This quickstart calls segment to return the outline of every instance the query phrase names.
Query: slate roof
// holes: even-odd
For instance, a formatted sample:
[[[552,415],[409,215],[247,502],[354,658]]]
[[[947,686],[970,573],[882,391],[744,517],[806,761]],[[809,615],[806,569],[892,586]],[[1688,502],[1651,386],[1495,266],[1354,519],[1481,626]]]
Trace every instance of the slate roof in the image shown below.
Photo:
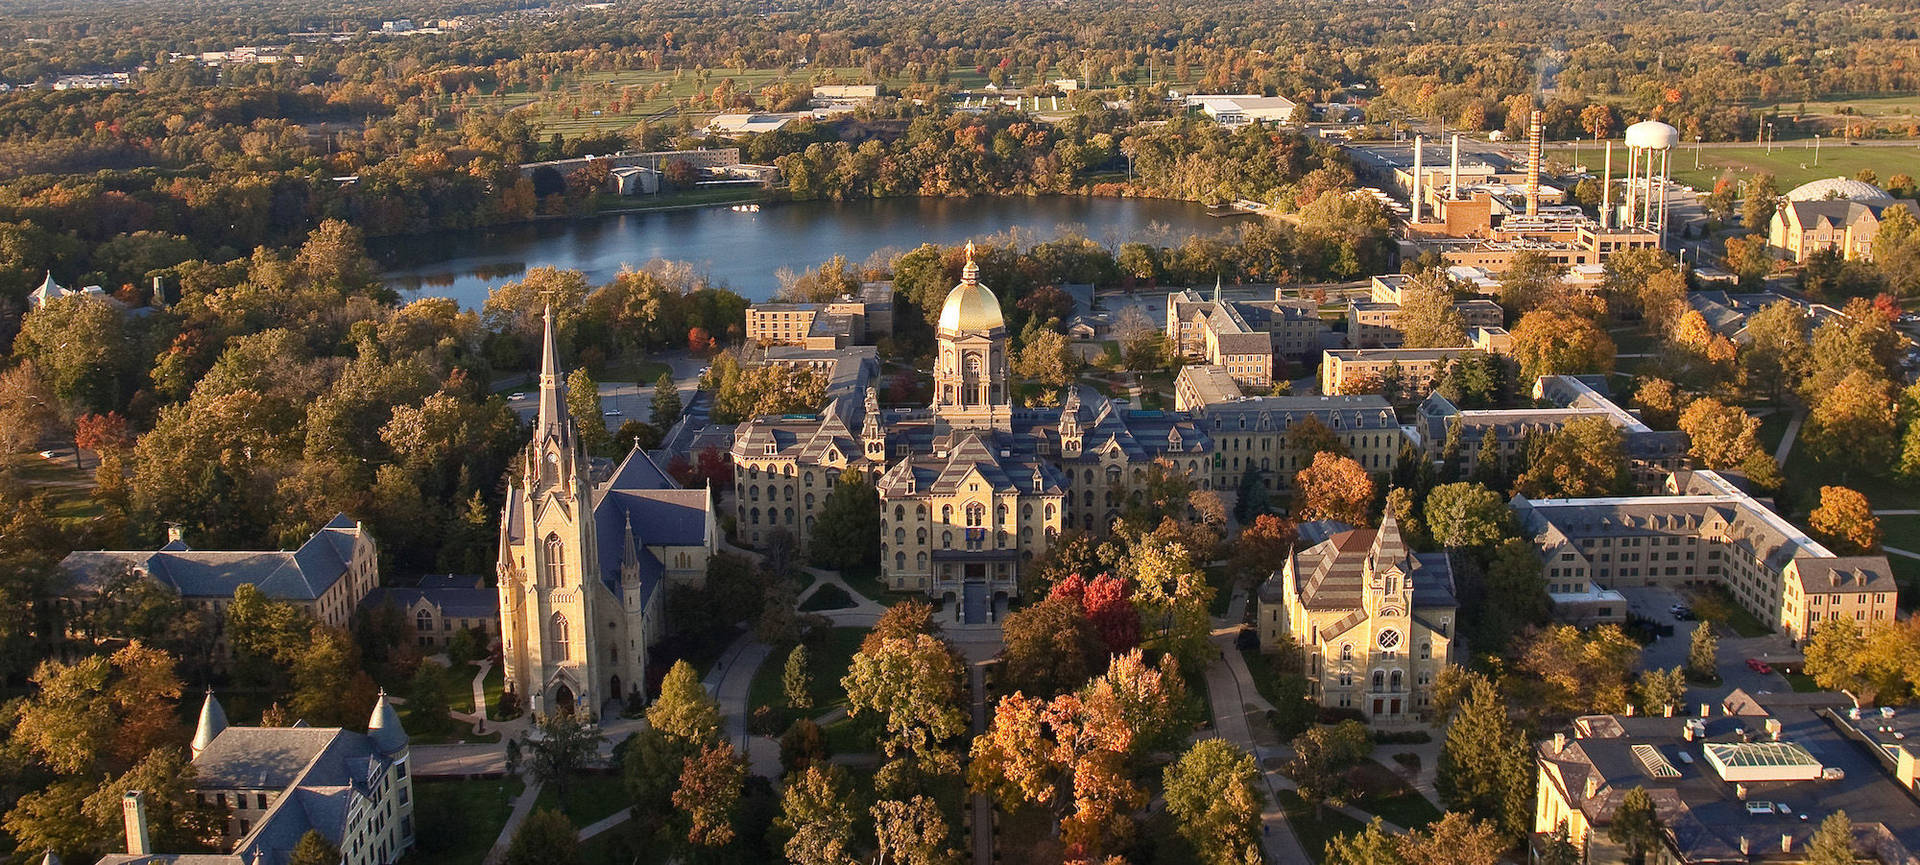
[[[1305,550],[1290,554],[1302,605],[1310,610],[1333,611],[1350,610],[1342,619],[1321,628],[1321,639],[1334,638],[1368,619],[1363,605],[1368,575],[1368,560],[1373,559],[1375,572],[1398,566],[1410,579],[1415,614],[1424,609],[1449,609],[1456,606],[1450,561],[1445,553],[1413,554],[1406,547],[1396,522],[1388,517],[1379,529],[1350,529],[1339,532]],[[1280,574],[1276,573],[1262,585],[1262,600],[1268,602],[1281,601]]]
[[[355,521],[341,513],[294,551],[229,551],[195,550],[175,541],[157,551],[75,551],[62,560],[62,568],[72,576],[75,588],[96,592],[117,575],[129,569],[140,572],[190,598],[231,598],[238,586],[251,583],[272,599],[308,602],[319,598],[347,573],[356,541],[362,530]]]
[[[499,615],[499,597],[496,589],[484,586],[422,586],[415,587],[383,587],[372,590],[360,605],[364,609],[373,609],[390,603],[404,611],[423,600],[439,610],[441,615],[456,618],[472,618],[497,619]]]

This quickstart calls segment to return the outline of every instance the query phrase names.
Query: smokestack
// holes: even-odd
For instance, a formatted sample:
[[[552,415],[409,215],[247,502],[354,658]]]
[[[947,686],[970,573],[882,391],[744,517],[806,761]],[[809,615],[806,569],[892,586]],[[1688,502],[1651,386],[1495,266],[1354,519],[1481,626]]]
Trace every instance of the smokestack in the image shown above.
[[[1459,189],[1459,133],[1454,133],[1451,142],[1450,173],[1448,193],[1448,198],[1452,200],[1458,200],[1460,196]]]
[[[1611,139],[1607,143],[1603,175],[1603,199],[1600,214],[1600,225],[1603,229],[1610,228],[1611,191]]]
[[[1529,127],[1528,162],[1526,180],[1526,216],[1530,218],[1538,216],[1540,166],[1543,129],[1542,112],[1536,109],[1531,112]]]
[[[123,795],[123,814],[128,855],[145,856],[152,853],[149,837],[145,797],[142,791],[129,791]]]
[[[1413,150],[1413,174],[1411,200],[1411,222],[1415,224],[1420,223],[1422,206],[1423,136],[1416,135]]]

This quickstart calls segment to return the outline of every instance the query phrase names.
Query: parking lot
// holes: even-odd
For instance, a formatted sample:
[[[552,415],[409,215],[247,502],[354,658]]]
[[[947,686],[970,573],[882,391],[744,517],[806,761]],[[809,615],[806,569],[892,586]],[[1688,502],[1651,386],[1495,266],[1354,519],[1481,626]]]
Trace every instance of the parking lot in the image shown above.
[[[1789,641],[1782,635],[1746,638],[1722,632],[1718,645],[1716,668],[1722,679],[1720,686],[1689,686],[1688,693],[1689,712],[1697,712],[1700,703],[1717,704],[1736,687],[1752,693],[1789,691],[1791,687],[1778,672],[1760,673],[1748,667],[1746,660],[1790,652]],[[1658,587],[1625,587],[1618,589],[1628,598],[1631,614],[1674,628],[1673,636],[1659,638],[1644,648],[1640,665],[1641,669],[1685,668],[1694,630],[1703,623],[1678,620],[1671,611],[1672,606],[1686,602],[1677,592]]]

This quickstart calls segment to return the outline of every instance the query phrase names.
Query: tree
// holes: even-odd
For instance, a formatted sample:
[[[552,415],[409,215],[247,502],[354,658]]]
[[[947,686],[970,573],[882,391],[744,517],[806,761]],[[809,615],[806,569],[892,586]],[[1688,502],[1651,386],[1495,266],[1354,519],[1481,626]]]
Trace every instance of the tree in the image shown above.
[[[1243,529],[1231,545],[1230,568],[1244,583],[1253,584],[1274,572],[1275,566],[1295,542],[1297,535],[1296,527],[1290,522],[1272,514],[1261,514]]]
[[[604,455],[611,444],[611,438],[602,409],[597,385],[586,368],[582,367],[568,374],[566,395],[567,411],[571,414],[582,445],[588,453]]]
[[[1337,835],[1328,841],[1321,865],[1406,865],[1398,838],[1386,830],[1383,819],[1376,816],[1361,831]]]
[[[924,795],[917,795],[905,800],[883,800],[876,802],[871,811],[875,826],[877,844],[883,858],[898,865],[957,865],[959,858],[949,845],[947,839],[950,829],[936,801]]]
[[[502,865],[577,865],[583,861],[579,848],[578,830],[564,814],[555,809],[541,808],[529,815],[516,831],[502,860]]]
[[[338,848],[329,842],[318,830],[310,829],[300,837],[288,860],[288,865],[338,865],[341,860],[341,854]]]
[[[1821,503],[1809,514],[1809,528],[1815,537],[1831,546],[1842,555],[1866,555],[1879,546],[1881,539],[1881,529],[1865,496],[1845,486],[1822,486],[1819,491]]]
[[[870,570],[878,567],[881,541],[881,506],[878,493],[865,472],[850,466],[841,473],[837,483],[827,496],[813,530],[809,550],[815,565],[849,571]]]
[[[1044,328],[1033,335],[1019,352],[1012,365],[1012,372],[1023,379],[1037,382],[1049,388],[1065,387],[1073,382],[1080,366],[1080,357],[1064,334]]]
[[[563,798],[571,778],[594,757],[604,739],[598,728],[590,727],[571,714],[554,713],[536,720],[539,737],[529,737],[527,770],[536,782],[553,785]]]
[[[1563,375],[1612,372],[1616,350],[1613,341],[1594,320],[1585,316],[1552,309],[1537,309],[1522,316],[1512,330],[1512,356],[1519,363],[1524,381],[1532,381],[1543,375]]]
[[[813,704],[811,694],[812,681],[809,669],[809,657],[806,645],[796,645],[786,660],[782,679],[783,693],[789,708],[802,713],[811,710]]]
[[[1805,310],[1793,301],[1783,300],[1767,305],[1749,317],[1747,323],[1748,342],[1741,350],[1741,362],[1746,371],[1748,382],[1763,382],[1769,395],[1776,398],[1785,391],[1793,388],[1802,378],[1811,359]]]
[[[1178,829],[1204,861],[1216,865],[1238,865],[1243,850],[1259,843],[1261,813],[1265,797],[1260,786],[1260,773],[1251,756],[1223,739],[1211,738],[1198,741],[1177,761],[1168,767],[1164,776],[1164,795],[1168,811],[1178,822]]]
[[[1032,694],[1049,697],[1081,686],[1097,671],[1096,667],[1105,657],[1104,647],[1092,630],[1078,598],[1051,596],[1038,603],[1012,613],[1004,621],[1004,648],[1002,654],[1007,685]]]
[[[1633,705],[1649,716],[1661,713],[1668,708],[1678,708],[1683,706],[1686,698],[1687,673],[1677,666],[1666,670],[1650,669],[1642,672],[1635,681],[1633,691]],[[1706,630],[1704,625],[1697,630]]]
[[[1609,419],[1601,417],[1580,417],[1547,436],[1543,445],[1516,482],[1519,491],[1531,497],[1587,497],[1605,495],[1623,491],[1629,483],[1622,435]]]
[[[1500,274],[1499,301],[1502,306],[1517,313],[1524,313],[1540,306],[1560,291],[1563,268],[1543,253],[1531,250],[1525,250],[1513,256],[1506,270]]]
[[[1492,684],[1479,676],[1469,680],[1466,696],[1450,719],[1437,769],[1437,792],[1450,809],[1464,811],[1497,824],[1508,837],[1520,837],[1531,829],[1534,768],[1528,740],[1508,716],[1506,702]]]
[[[1660,270],[1650,275],[1639,289],[1638,304],[1642,315],[1650,328],[1656,332],[1665,332],[1670,329],[1677,318],[1689,310],[1686,302],[1687,284],[1684,274],[1678,268]]]
[[[1687,672],[1695,679],[1709,681],[1717,679],[1717,638],[1710,623],[1702,622],[1695,627],[1690,639],[1687,666]]]
[[[1806,854],[1809,865],[1854,865],[1857,861],[1853,841],[1853,824],[1844,810],[1837,810],[1824,818],[1809,841]]]
[[[1495,548],[1485,568],[1483,599],[1477,606],[1477,615],[1462,620],[1473,623],[1478,638],[1475,642],[1496,650],[1504,649],[1526,626],[1542,624],[1548,619],[1551,603],[1546,587],[1543,567],[1532,543],[1526,539],[1508,537]]]
[[[1627,704],[1626,679],[1639,657],[1640,647],[1616,625],[1605,625],[1584,632],[1570,625],[1553,625],[1539,632],[1524,646],[1518,667],[1539,680],[1546,690],[1549,704],[1563,711],[1578,713],[1623,711]]]
[[[686,822],[686,842],[694,847],[718,848],[730,844],[735,838],[734,819],[739,806],[746,776],[746,762],[737,755],[731,743],[723,741],[705,746],[698,754],[685,759],[678,789],[671,796],[672,803]]]
[[[68,406],[100,413],[123,406],[134,356],[126,326],[126,313],[101,297],[82,294],[55,298],[25,315],[14,343],[15,357],[32,361],[55,397]]]
[[[654,427],[660,430],[668,430],[677,422],[682,412],[682,403],[677,386],[670,371],[663,372],[655,384],[651,402],[649,420]]]
[[[1626,848],[1627,860],[1634,865],[1641,865],[1660,843],[1662,827],[1651,797],[1644,787],[1636,786],[1626,792],[1615,809],[1608,827],[1608,838]]]
[[[1362,722],[1348,720],[1332,726],[1314,726],[1292,740],[1294,755],[1285,768],[1285,774],[1296,782],[1301,798],[1315,806],[1316,816],[1324,803],[1345,804],[1349,793],[1348,772],[1372,753],[1374,744],[1370,732]]]
[[[1761,172],[1753,175],[1743,184],[1740,211],[1743,223],[1749,232],[1764,235],[1769,229],[1769,223],[1776,209],[1780,194],[1772,173]]]
[[[1337,456],[1350,456],[1351,452],[1343,439],[1335,433],[1314,415],[1308,414],[1288,426],[1285,438],[1288,448],[1300,464],[1311,463],[1320,453],[1331,453]]]
[[[663,680],[654,704],[647,709],[646,716],[650,727],[683,744],[701,746],[718,740],[721,720],[718,704],[706,691],[693,667],[683,659],[675,662]]]
[[[1678,427],[1687,434],[1691,442],[1690,454],[1703,468],[1720,469],[1740,466],[1761,450],[1757,434],[1761,422],[1737,406],[1730,406],[1710,397],[1703,397],[1688,404],[1678,420]]]
[[[1435,272],[1419,277],[1402,289],[1394,326],[1402,332],[1404,348],[1445,348],[1465,345],[1467,341],[1464,318],[1455,306],[1453,296],[1444,274]]]
[[[1456,483],[1437,486],[1428,495],[1424,508],[1427,525],[1435,541],[1444,548],[1490,548],[1503,540],[1509,531],[1510,513],[1503,498],[1494,491],[1475,483]]]
[[[853,853],[853,815],[849,803],[851,793],[845,770],[836,766],[811,766],[790,779],[781,795],[781,814],[775,821],[775,828],[786,838],[781,849],[787,860],[795,865],[850,865],[857,861]]]
[[[1643,422],[1655,429],[1675,429],[1681,414],[1687,403],[1687,398],[1671,380],[1655,377],[1643,380],[1635,390],[1632,404],[1638,411]]]
[[[60,411],[51,392],[32,361],[23,361],[0,373],[0,452],[12,454],[34,449],[59,421]]]
[[[1314,456],[1310,465],[1296,474],[1294,516],[1299,521],[1333,520],[1354,525],[1365,525],[1374,490],[1373,480],[1359,463],[1350,458],[1323,451]]]
[[[890,758],[913,757],[924,767],[944,767],[952,761],[944,743],[966,732],[966,717],[959,705],[959,668],[946,642],[926,634],[917,634],[910,638],[889,638],[873,653],[865,650],[855,654],[841,683],[847,694],[849,715],[856,718],[868,712],[879,716],[888,735],[882,746]]]
[[[1851,691],[1862,703],[1892,705],[1909,699],[1920,682],[1920,624],[1885,620],[1869,622],[1864,628],[1849,619],[1829,619],[1817,625],[1805,649],[1806,671],[1822,689]]]
[[[1879,472],[1892,463],[1895,454],[1896,434],[1894,405],[1889,382],[1869,371],[1855,370],[1819,397],[1810,410],[1802,435],[1809,450],[1822,463],[1845,471],[1854,470],[1870,474]]]
[[[911,639],[920,634],[940,637],[942,632],[934,617],[934,607],[923,599],[913,598],[888,607],[863,639],[860,651],[872,654],[878,652],[888,641],[896,639]]]

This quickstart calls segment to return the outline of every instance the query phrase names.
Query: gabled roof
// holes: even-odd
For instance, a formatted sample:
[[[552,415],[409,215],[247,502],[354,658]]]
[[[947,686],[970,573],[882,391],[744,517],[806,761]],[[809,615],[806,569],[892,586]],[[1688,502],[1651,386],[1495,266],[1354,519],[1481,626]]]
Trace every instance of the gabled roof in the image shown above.
[[[346,575],[363,528],[343,514],[337,516],[294,551],[229,551],[195,550],[180,542],[170,543],[159,551],[75,551],[62,560],[62,568],[72,576],[74,588],[96,591],[120,573],[132,569],[171,588],[186,598],[230,598],[241,584],[252,584],[271,599],[294,601],[315,601]]]

